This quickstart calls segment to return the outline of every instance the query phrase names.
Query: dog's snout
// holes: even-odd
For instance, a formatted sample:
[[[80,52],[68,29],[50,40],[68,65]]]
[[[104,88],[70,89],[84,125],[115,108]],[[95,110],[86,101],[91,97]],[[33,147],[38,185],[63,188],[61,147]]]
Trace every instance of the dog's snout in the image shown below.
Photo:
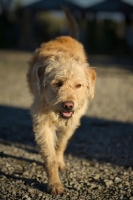
[[[63,108],[68,111],[71,111],[73,109],[74,105],[75,104],[71,101],[67,101],[63,103]]]

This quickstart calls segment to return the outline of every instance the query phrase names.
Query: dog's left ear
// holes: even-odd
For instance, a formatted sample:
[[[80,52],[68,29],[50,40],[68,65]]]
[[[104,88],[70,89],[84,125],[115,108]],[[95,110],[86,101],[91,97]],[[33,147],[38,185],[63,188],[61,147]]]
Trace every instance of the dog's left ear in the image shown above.
[[[88,85],[87,83],[88,95],[88,97],[91,99],[93,99],[94,95],[95,85],[96,78],[96,74],[95,70],[90,67],[87,67],[86,70],[85,74],[86,74],[87,81]]]

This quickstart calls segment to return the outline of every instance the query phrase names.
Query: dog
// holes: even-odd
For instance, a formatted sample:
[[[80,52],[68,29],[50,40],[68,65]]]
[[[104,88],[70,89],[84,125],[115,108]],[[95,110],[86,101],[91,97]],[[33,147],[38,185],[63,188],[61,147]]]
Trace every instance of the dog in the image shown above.
[[[29,69],[27,74],[27,78],[30,90],[34,97],[33,103],[31,107],[31,113],[33,120],[33,127],[35,134],[35,139],[40,148],[41,154],[44,160],[44,164],[48,178],[48,189],[51,194],[60,194],[64,192],[64,188],[59,177],[59,173],[58,170],[65,170],[65,164],[63,155],[67,145],[68,140],[70,139],[73,134],[75,130],[80,124],[80,119],[84,114],[88,106],[88,102],[94,97],[94,92],[96,76],[96,72],[90,67],[88,63],[86,54],[83,45],[76,39],[69,36],[60,36],[55,39],[42,44],[41,47],[36,50],[32,58],[29,63]],[[73,23],[75,23],[74,19],[66,9],[65,11],[70,27],[74,27]]]

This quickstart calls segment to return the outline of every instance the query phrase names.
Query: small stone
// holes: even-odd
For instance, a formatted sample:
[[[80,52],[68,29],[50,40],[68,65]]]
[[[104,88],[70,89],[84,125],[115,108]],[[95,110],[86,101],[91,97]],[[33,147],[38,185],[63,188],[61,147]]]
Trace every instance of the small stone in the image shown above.
[[[24,176],[28,176],[29,174],[28,170],[27,172],[26,170],[23,174]]]
[[[7,161],[5,166],[7,167],[7,168],[11,166]]]
[[[29,187],[28,192],[31,194],[35,193],[34,192],[34,190],[30,188]]]
[[[100,177],[99,173],[98,175],[97,173],[94,177],[95,180],[98,180]]]
[[[125,191],[124,190],[120,190],[119,193],[124,195],[125,193]]]
[[[111,180],[106,180],[104,181],[107,187],[110,187],[113,183],[113,181]]]
[[[93,183],[91,184],[89,189],[92,189],[97,188],[97,185]]]
[[[103,188],[99,185],[98,188],[100,190]]]
[[[123,195],[121,195],[120,198],[120,200],[123,200]]]
[[[29,197],[25,200],[31,200],[31,198]]]
[[[36,163],[34,162],[31,164],[34,166],[36,166]]]
[[[115,178],[114,182],[117,183],[121,182],[121,179],[119,177],[115,177]]]
[[[129,186],[130,184],[127,180],[125,183],[126,186]]]
[[[120,185],[117,187],[122,188],[123,187],[122,184],[118,184]]]
[[[12,192],[13,195],[16,195],[16,191],[14,189]]]

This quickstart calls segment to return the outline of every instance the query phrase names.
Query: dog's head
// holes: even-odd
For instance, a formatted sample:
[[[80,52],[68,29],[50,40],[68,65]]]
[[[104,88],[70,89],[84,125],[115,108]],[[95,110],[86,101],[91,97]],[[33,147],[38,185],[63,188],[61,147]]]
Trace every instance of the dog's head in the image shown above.
[[[94,95],[94,87],[95,83],[96,75],[95,71],[86,64],[78,61],[79,60],[74,59],[70,56],[69,55],[65,55],[65,59],[62,55],[56,56],[57,57],[52,56],[45,60],[42,67],[42,65],[38,66],[37,70],[38,86],[40,95],[42,99],[52,111],[58,114],[61,118],[68,119],[72,117],[73,113],[75,113],[84,106],[84,105],[88,99],[92,99]]]

